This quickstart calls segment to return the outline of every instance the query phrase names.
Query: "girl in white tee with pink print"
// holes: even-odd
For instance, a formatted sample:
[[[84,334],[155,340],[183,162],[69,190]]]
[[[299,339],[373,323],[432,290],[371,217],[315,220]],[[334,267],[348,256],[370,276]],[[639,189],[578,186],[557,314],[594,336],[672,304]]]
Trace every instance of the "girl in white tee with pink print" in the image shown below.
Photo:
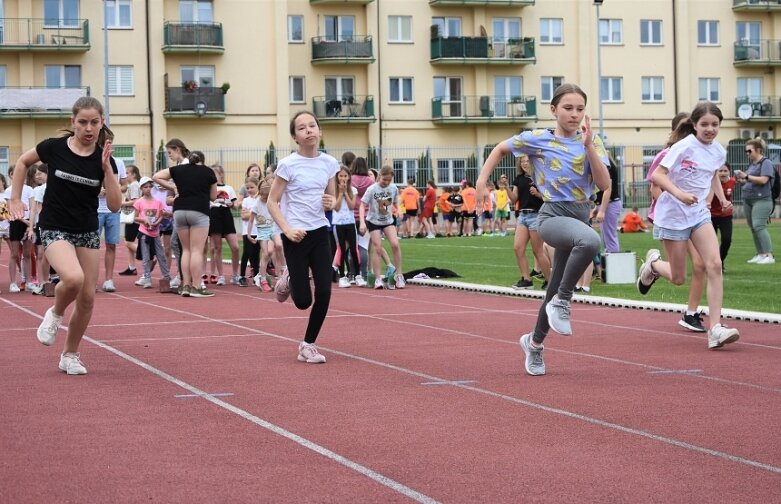
[[[723,282],[718,240],[710,220],[710,212],[706,205],[708,195],[712,192],[726,210],[733,205],[727,200],[716,173],[726,159],[726,150],[715,141],[723,117],[719,108],[711,102],[701,102],[693,110],[689,119],[680,122],[673,135],[682,139],[673,145],[653,175],[653,182],[664,190],[656,204],[654,222],[654,238],[661,240],[669,261],[662,261],[659,250],[653,248],[647,252],[645,261],[641,267],[637,287],[645,295],[660,275],[676,285],[682,285],[686,279],[687,242],[690,240],[705,262],[708,282],[707,295],[711,328],[708,332],[708,348],[715,349],[739,340],[738,329],[728,328],[720,323],[723,297]]]

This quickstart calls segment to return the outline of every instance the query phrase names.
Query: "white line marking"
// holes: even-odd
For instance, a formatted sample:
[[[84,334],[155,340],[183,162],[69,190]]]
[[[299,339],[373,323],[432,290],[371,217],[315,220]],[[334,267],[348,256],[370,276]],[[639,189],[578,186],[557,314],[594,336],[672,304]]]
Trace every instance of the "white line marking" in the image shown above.
[[[438,381],[424,382],[420,384],[426,386],[435,385],[463,385],[476,383],[476,380],[455,380],[451,381]]]
[[[199,398],[204,397],[203,395],[195,394],[177,394],[173,396],[176,398]],[[234,393],[207,393],[208,396],[215,397],[223,397],[234,396]]]

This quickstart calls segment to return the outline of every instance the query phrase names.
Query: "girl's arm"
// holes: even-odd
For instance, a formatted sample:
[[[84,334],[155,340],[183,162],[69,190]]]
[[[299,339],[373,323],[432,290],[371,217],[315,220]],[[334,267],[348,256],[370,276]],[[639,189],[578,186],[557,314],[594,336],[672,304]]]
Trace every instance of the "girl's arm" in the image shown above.
[[[722,184],[718,176],[718,172],[715,172],[711,184],[711,188],[710,192],[708,196],[708,204],[712,200],[714,196],[718,199],[720,203],[723,210],[729,210],[732,206],[732,202],[728,201],[724,193]]]
[[[350,188],[343,193],[345,203],[346,203],[348,208],[352,210],[353,209],[355,208],[356,201],[356,197],[355,193]]]
[[[28,168],[41,160],[35,148],[33,148],[21,155],[15,166],[13,179],[11,183],[12,187],[11,196],[7,203],[9,214],[11,220],[21,220],[24,218],[25,206],[22,200],[22,194],[25,183],[25,179]]]
[[[325,211],[333,210],[335,205],[336,183],[336,174],[330,178],[326,187],[325,192],[322,198],[323,207]]]
[[[267,206],[270,214],[279,227],[282,233],[290,240],[296,243],[301,241],[306,236],[306,231],[292,228],[287,221],[284,216],[279,205],[282,196],[286,190],[288,181],[278,176],[274,178],[268,199]]]
[[[476,184],[476,199],[479,206],[482,203],[487,193],[486,184],[494,170],[498,165],[501,159],[512,152],[510,148],[504,140],[494,147],[489,155],[486,159],[478,177]]]
[[[359,208],[359,234],[364,235],[366,231],[366,223],[365,218],[368,211],[368,204],[361,200]]]
[[[152,177],[153,181],[162,187],[170,191],[176,191],[175,185],[171,182],[172,178],[170,171],[170,169],[165,169],[154,173]]]
[[[113,152],[111,140],[106,140],[103,146],[102,159],[102,163],[104,174],[103,186],[106,192],[106,205],[111,212],[115,212],[119,211],[122,202],[123,196],[119,181],[113,170],[111,163],[111,156]]]
[[[668,175],[669,171],[667,167],[660,164],[654,172],[652,177],[653,181],[662,191],[666,191],[678,199],[685,204],[690,205],[697,203],[697,197],[693,194],[684,192],[678,188],[675,184],[673,184]]]
[[[597,221],[600,222],[605,219],[604,218],[608,204],[609,204],[612,191],[612,182],[609,187],[603,191],[601,203],[597,209],[596,216],[595,216]]]
[[[340,189],[342,188],[337,187],[334,206],[334,210],[338,211],[341,209],[341,205],[342,201],[345,197],[345,192]]]
[[[29,199],[29,222],[27,231],[27,235],[28,239],[32,239],[34,235],[34,229],[37,219],[39,209],[39,205],[34,196]]]
[[[591,127],[591,117],[586,113],[581,129],[583,134],[583,140],[590,168],[593,181],[600,190],[605,191],[610,185],[610,175],[608,169],[597,152],[593,142],[593,131]]]

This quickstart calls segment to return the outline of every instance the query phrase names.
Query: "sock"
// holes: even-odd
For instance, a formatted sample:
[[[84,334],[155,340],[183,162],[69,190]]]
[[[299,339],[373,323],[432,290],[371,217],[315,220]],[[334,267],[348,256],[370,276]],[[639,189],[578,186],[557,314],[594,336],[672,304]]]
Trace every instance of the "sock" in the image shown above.
[[[693,316],[698,312],[694,311],[686,310],[686,312],[685,312],[687,316]]]

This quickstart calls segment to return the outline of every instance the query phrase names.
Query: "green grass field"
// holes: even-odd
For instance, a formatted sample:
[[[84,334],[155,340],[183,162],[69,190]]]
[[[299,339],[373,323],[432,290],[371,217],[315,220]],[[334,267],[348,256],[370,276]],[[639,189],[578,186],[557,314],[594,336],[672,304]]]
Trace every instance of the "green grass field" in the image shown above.
[[[402,240],[403,266],[405,272],[426,267],[433,267],[449,269],[464,277],[457,280],[471,283],[510,286],[520,278],[512,247],[513,236],[503,237],[439,238],[434,240],[418,239]],[[756,254],[750,232],[746,223],[735,221],[732,245],[725,263],[727,272],[724,276],[724,307],[771,313],[781,313],[781,295],[778,288],[781,277],[781,259],[774,265],[759,266],[745,263]],[[641,296],[634,285],[607,284],[595,279],[592,285],[592,295],[638,300],[644,300],[686,304],[688,297],[688,285],[674,286],[663,279],[658,280],[647,296]],[[621,250],[635,251],[640,261],[648,248],[661,248],[659,242],[655,241],[650,233],[619,234]],[[781,225],[775,220],[769,228],[776,248],[781,247]],[[533,261],[530,245],[527,251],[528,258]],[[700,305],[707,305],[704,294]],[[541,281],[535,280],[535,286],[540,287]]]

